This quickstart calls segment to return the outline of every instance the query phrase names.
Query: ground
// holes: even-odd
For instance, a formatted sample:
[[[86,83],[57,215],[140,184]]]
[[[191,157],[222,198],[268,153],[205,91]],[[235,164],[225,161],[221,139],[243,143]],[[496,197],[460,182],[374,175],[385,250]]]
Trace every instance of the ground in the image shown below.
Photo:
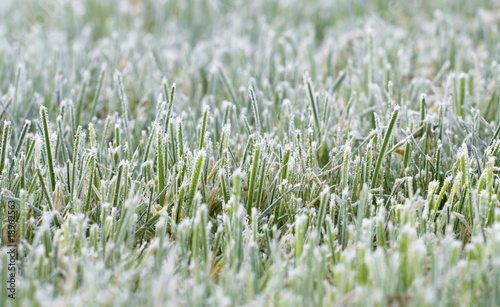
[[[499,176],[500,120],[500,2],[491,0],[347,1],[111,0],[21,0],[0,2],[0,214],[1,228],[0,271],[0,306],[456,306],[495,306],[500,304],[500,184]]]

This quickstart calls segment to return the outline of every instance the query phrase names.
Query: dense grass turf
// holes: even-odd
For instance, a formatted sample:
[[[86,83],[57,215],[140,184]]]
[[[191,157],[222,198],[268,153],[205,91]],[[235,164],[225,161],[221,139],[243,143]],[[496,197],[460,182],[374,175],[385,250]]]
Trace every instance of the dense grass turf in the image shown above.
[[[0,6],[0,99],[1,139],[0,170],[2,238],[0,306],[327,306],[336,305],[385,306],[500,305],[500,181],[499,177],[500,93],[500,2],[484,0],[344,1],[112,0],[64,0],[8,1]],[[17,263],[14,300],[8,297],[9,264],[12,259]],[[16,258],[10,257],[8,245],[16,245]]]

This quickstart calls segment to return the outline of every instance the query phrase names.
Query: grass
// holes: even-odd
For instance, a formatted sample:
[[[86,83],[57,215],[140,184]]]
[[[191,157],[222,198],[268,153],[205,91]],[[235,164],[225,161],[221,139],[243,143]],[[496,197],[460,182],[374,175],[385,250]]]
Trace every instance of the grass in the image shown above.
[[[0,306],[329,306],[333,305],[366,306],[495,306],[500,304],[500,185],[499,174],[500,124],[500,67],[497,61],[500,37],[497,27],[500,4],[489,0],[470,1],[426,0],[396,5],[382,1],[213,1],[85,0],[79,1],[7,1],[0,6],[0,52],[0,202],[1,237],[0,262]],[[7,297],[8,251],[9,200],[16,204],[16,300]]]

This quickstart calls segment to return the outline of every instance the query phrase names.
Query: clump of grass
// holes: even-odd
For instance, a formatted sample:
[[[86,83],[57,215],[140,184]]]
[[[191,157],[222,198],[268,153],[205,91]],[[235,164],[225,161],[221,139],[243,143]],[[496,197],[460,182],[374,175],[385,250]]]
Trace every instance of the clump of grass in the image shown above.
[[[0,174],[2,174],[4,167],[7,154],[7,152],[9,144],[11,131],[11,123],[10,121],[4,121],[3,134],[1,147],[0,166]]]
[[[372,189],[376,187],[376,185],[378,177],[378,173],[387,149],[387,146],[397,119],[399,111],[399,106],[396,106],[391,117],[388,127],[385,133],[380,151],[377,160],[372,178],[371,187]]]
[[[205,151],[201,149],[198,153],[195,163],[193,167],[192,174],[189,185],[189,192],[187,204],[188,211],[192,214],[193,212],[193,207],[192,209],[193,201],[194,197],[198,187],[203,164],[205,156]]]
[[[48,170],[51,186],[51,190],[55,189],[56,182],[55,175],[54,167],[54,163],[52,155],[52,149],[49,132],[47,110],[43,105],[40,109],[40,119],[42,123],[43,127],[43,133],[45,144],[45,150]]]

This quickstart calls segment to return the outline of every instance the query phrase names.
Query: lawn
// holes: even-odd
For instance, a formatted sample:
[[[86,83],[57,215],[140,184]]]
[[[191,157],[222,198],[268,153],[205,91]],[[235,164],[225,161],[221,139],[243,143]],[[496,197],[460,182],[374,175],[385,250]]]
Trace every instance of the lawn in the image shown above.
[[[0,275],[0,306],[500,306],[500,1],[491,0],[421,0],[411,1],[321,0],[189,0],[0,0]]]

